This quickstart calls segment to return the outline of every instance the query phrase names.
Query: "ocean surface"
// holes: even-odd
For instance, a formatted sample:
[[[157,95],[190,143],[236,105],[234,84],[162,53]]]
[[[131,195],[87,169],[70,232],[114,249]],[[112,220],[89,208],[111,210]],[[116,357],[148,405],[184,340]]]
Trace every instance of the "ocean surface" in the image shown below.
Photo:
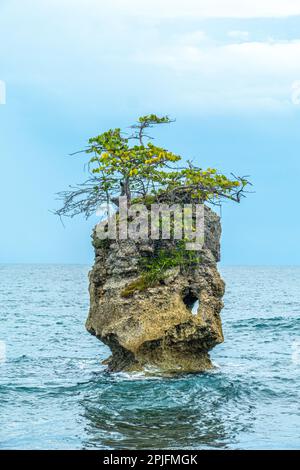
[[[166,377],[106,373],[100,361],[109,355],[108,349],[85,331],[84,324],[88,309],[88,267],[61,265],[0,265],[0,449],[300,449],[300,267],[232,267],[220,268],[227,285],[222,316],[226,342],[211,353],[216,368],[209,373]]]

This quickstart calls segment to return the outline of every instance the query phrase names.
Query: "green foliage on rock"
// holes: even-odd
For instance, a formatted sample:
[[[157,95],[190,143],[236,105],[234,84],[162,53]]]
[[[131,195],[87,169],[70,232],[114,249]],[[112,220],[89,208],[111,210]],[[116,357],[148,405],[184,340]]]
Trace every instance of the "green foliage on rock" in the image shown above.
[[[171,202],[180,202],[180,198],[183,191],[193,200],[218,204],[227,199],[238,203],[245,194],[245,190],[249,183],[246,177],[237,177],[232,174],[230,178],[211,168],[203,169],[189,161],[183,164],[181,156],[153,143],[151,138],[148,134],[148,130],[154,126],[168,124],[173,121],[167,116],[160,117],[153,114],[139,117],[137,122],[131,126],[131,134],[123,133],[120,128],[111,129],[103,133],[89,139],[87,148],[78,154],[86,153],[89,157],[88,166],[90,175],[89,179],[83,183],[67,191],[58,194],[63,201],[63,207],[55,212],[60,216],[72,216],[82,213],[87,217],[94,213],[98,205],[111,202],[116,203],[119,196],[126,196],[129,204],[133,201],[152,203],[167,195]],[[184,165],[179,167],[179,162]]]
[[[200,261],[200,256],[195,252],[186,250],[185,246],[183,241],[178,241],[174,246],[167,248],[160,248],[153,257],[143,257],[140,261],[140,265],[142,272],[141,276],[127,285],[121,292],[121,296],[126,298],[130,297],[139,291],[143,291],[150,287],[153,287],[164,281],[169,271],[174,268],[180,268],[181,271],[188,267],[198,264]]]
[[[95,249],[108,249],[110,246],[110,240],[107,238],[103,239],[95,238],[93,237],[92,241],[92,245],[93,245]]]

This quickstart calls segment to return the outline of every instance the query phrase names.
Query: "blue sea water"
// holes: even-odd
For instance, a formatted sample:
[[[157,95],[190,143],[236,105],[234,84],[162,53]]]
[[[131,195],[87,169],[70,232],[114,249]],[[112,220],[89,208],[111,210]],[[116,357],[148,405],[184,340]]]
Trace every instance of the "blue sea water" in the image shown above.
[[[216,368],[209,373],[166,377],[106,373],[100,361],[109,355],[107,348],[85,331],[84,324],[88,309],[87,275],[89,267],[60,265],[0,265],[0,377],[0,449],[266,449],[300,449],[300,267],[228,267],[220,269],[227,285],[222,316],[226,343],[217,347],[211,354]],[[6,359],[3,351],[6,343]]]

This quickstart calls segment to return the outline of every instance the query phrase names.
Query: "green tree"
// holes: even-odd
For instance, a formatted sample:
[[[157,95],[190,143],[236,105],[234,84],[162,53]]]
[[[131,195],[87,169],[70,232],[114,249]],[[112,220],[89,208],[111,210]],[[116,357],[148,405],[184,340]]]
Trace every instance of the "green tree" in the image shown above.
[[[117,205],[119,196],[126,196],[129,204],[133,202],[159,201],[166,196],[173,202],[180,201],[183,195],[198,201],[219,204],[226,199],[239,202],[246,192],[246,187],[250,184],[246,177],[237,177],[232,174],[230,178],[211,168],[204,170],[189,161],[183,166],[179,167],[182,157],[152,143],[152,137],[148,135],[149,128],[174,122],[167,116],[159,117],[152,114],[138,118],[138,122],[131,126],[131,131],[129,135],[122,133],[120,128],[111,129],[95,137],[89,139],[87,148],[79,153],[85,152],[90,157],[88,162],[89,178],[83,183],[60,193],[59,197],[63,202],[62,207],[56,211],[56,215],[72,217],[82,212],[87,218],[94,213],[100,204],[112,202]]]

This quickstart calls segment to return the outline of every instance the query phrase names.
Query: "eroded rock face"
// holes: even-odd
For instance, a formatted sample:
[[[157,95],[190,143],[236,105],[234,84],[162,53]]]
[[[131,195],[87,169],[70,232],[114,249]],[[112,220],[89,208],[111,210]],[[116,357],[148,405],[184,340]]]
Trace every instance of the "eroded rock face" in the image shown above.
[[[217,270],[216,263],[219,259],[221,230],[219,218],[213,211],[205,207],[205,244],[198,262],[183,268],[179,266],[168,270],[158,284],[135,292],[131,296],[123,297],[127,287],[134,281],[140,279],[141,272],[140,259],[146,257],[154,257],[164,241],[99,241],[94,231],[95,263],[90,275],[90,310],[86,325],[88,331],[110,347],[112,355],[106,362],[110,371],[130,371],[155,368],[164,371],[203,371],[212,367],[208,352],[215,346],[223,342],[222,326],[220,316],[224,291],[224,284]]]

